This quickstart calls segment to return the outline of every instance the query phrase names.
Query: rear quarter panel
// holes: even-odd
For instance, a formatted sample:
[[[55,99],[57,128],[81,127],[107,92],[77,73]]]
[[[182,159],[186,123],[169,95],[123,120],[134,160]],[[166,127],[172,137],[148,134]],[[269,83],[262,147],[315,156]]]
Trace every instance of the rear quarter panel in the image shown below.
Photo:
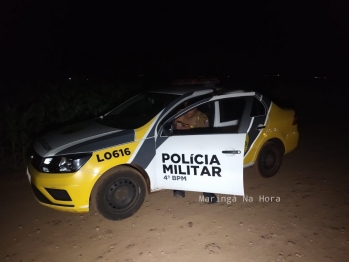
[[[266,122],[265,127],[251,146],[244,159],[244,165],[248,166],[252,164],[256,161],[257,156],[260,149],[268,140],[274,139],[278,139],[282,141],[285,150],[285,154],[289,153],[297,147],[299,135],[297,125],[292,125],[295,112],[293,109],[283,109],[271,102]]]
[[[274,103],[272,103],[271,108],[269,113],[267,135],[268,140],[274,138],[278,138],[283,142],[285,149],[285,154],[289,153],[297,147],[298,143],[299,134],[297,125],[293,125],[293,122],[295,114],[295,110],[291,109],[285,109],[281,108]]]

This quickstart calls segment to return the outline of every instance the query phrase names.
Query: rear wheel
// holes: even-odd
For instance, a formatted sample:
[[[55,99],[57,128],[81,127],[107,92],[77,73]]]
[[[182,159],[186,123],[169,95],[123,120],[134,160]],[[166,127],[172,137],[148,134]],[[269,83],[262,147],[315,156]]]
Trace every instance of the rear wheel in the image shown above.
[[[278,171],[282,163],[283,151],[280,146],[276,143],[272,141],[267,141],[262,147],[258,154],[257,159],[254,166],[255,166],[256,171],[263,177],[268,178],[273,177]]]
[[[146,195],[146,183],[142,175],[137,171],[129,167],[121,167],[107,171],[97,182],[94,187],[91,197],[91,202],[96,211],[106,218],[112,220],[119,220],[127,218],[137,212],[143,203]]]

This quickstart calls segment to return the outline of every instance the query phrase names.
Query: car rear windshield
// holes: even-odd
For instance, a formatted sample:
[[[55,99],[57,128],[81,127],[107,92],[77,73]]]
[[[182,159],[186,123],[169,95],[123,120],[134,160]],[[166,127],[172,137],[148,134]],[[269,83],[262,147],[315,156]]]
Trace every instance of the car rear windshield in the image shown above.
[[[134,97],[120,105],[104,116],[101,117],[96,120],[99,123],[108,126],[116,128],[127,129],[133,129],[138,128],[144,125],[148,122],[179,96],[177,95],[160,93],[150,92],[145,92],[147,93],[142,93]]]

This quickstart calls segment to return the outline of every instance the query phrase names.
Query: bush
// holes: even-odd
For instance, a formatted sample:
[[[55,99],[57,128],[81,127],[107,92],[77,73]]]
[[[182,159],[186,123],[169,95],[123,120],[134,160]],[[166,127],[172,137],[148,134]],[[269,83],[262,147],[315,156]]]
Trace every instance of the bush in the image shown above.
[[[24,163],[26,152],[34,137],[58,125],[70,122],[94,117],[108,111],[114,107],[127,97],[131,96],[140,89],[140,85],[136,85],[116,83],[108,83],[77,80],[73,81],[68,81],[27,86],[15,86],[16,90],[12,87],[12,93],[6,97],[1,101],[1,123],[5,124],[0,126],[0,154],[1,164],[14,165]]]

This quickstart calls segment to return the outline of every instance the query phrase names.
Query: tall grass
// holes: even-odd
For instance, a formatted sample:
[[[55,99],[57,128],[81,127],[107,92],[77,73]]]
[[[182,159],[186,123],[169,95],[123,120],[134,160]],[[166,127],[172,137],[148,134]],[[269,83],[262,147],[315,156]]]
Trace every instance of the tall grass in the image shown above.
[[[65,81],[27,86],[19,85],[15,85],[11,87],[10,94],[2,99],[0,107],[1,112],[0,117],[0,166],[8,168],[21,166],[25,163],[26,153],[32,141],[37,135],[50,129],[60,124],[93,117],[109,110],[118,104],[127,97],[139,91],[141,86],[128,84],[95,82],[84,80],[72,80],[70,81]]]

